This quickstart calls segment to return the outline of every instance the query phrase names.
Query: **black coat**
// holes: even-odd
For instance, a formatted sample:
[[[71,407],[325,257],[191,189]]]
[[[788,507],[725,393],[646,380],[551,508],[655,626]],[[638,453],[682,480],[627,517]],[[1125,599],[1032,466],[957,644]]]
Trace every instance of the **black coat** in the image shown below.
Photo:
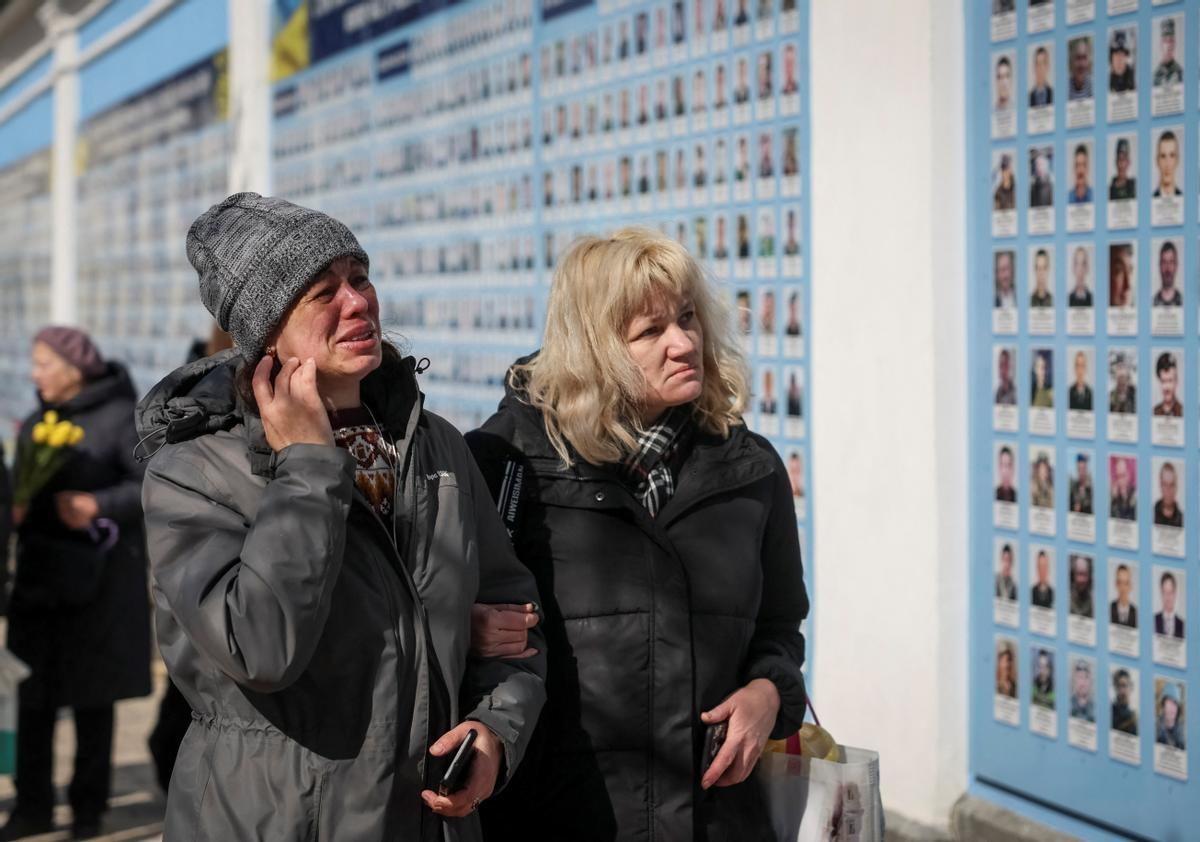
[[[44,404],[24,422],[18,438],[28,442],[34,424],[51,408],[86,431],[72,458],[34,499],[18,532],[17,569],[9,613],[8,647],[32,668],[32,675],[19,686],[20,705],[41,708],[64,706],[93,707],[150,693],[150,619],[141,499],[142,467],[135,461],[134,389],[124,368],[112,362],[106,375],[85,385],[79,394],[57,407]],[[57,516],[53,494],[67,490],[93,492],[99,505],[99,516],[117,522],[121,537],[108,553],[94,598],[83,605],[63,605],[45,585],[43,573],[47,567],[41,538],[86,542],[86,533],[69,531]]]
[[[7,467],[4,461],[2,452],[0,452],[0,609],[6,613],[7,604],[8,560],[9,542],[11,537],[12,519],[12,489]]]
[[[542,599],[548,651],[547,703],[527,759],[507,790],[483,806],[486,839],[604,840],[757,840],[774,838],[754,777],[737,786],[701,790],[699,757],[705,729],[698,716],[756,677],[775,681],[782,703],[773,738],[793,732],[802,724],[806,698],[801,670],[805,644],[799,628],[808,611],[791,490],[785,467],[766,440],[738,426],[727,439],[701,433],[680,470],[677,492],[654,520],[611,469],[583,464],[563,470],[546,437],[539,413],[509,393],[494,416],[467,438],[494,495],[502,496],[509,459],[523,468],[513,539],[519,557],[533,570]]]

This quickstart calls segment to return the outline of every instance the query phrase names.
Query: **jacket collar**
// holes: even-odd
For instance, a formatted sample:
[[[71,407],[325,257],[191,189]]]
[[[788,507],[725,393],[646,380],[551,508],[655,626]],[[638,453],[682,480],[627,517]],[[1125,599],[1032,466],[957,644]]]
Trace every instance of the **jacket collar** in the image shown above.
[[[757,437],[742,424],[733,428],[727,437],[705,432],[698,434],[680,473],[676,492],[660,512],[658,520],[664,526],[698,502],[720,492],[742,487],[770,475],[774,467],[770,453],[759,444]]]
[[[768,475],[772,469],[771,457],[759,444],[755,437],[743,424],[733,428],[726,437],[699,429],[695,435],[691,453],[684,462],[677,492],[664,508],[664,513],[676,511],[675,498],[682,497],[685,504],[723,488],[736,487]],[[576,479],[619,480],[616,466],[595,466],[577,459],[570,468],[564,469],[547,436],[541,411],[528,402],[523,389],[511,385],[506,377],[505,395],[500,404],[499,411],[513,416],[513,447],[526,457],[538,461],[539,473],[556,474]],[[517,364],[528,362],[534,355],[518,359]]]
[[[136,452],[139,460],[146,460],[164,445],[183,441],[241,425],[254,475],[273,476],[276,455],[267,443],[261,417],[243,401],[236,387],[237,374],[246,363],[236,348],[185,365],[168,375],[147,393],[138,404],[135,415],[140,441]],[[405,450],[410,445],[421,416],[423,400],[415,378],[415,360],[411,356],[392,362],[385,356],[384,363],[363,380],[363,399],[377,414],[388,435],[405,441]]]
[[[110,361],[106,363],[106,371],[101,376],[85,383],[77,394],[71,398],[60,403],[50,403],[38,398],[41,411],[55,410],[65,415],[70,415],[116,399],[136,400],[136,392],[126,368],[118,362]]]

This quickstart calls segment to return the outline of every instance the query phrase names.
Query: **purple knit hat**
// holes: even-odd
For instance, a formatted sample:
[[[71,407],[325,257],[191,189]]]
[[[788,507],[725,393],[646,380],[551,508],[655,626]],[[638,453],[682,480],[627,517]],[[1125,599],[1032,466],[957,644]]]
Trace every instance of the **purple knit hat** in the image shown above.
[[[107,369],[106,363],[88,335],[80,329],[63,326],[48,326],[41,329],[34,337],[34,342],[42,342],[52,349],[55,353],[80,371],[85,381],[93,380],[103,375]]]

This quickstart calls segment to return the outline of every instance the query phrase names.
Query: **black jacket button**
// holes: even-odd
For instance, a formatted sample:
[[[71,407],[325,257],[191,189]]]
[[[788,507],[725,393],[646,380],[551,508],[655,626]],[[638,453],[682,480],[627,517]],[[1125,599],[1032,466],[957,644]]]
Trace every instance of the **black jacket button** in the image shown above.
[[[594,496],[595,502],[603,502],[606,496],[603,491],[597,491]]]

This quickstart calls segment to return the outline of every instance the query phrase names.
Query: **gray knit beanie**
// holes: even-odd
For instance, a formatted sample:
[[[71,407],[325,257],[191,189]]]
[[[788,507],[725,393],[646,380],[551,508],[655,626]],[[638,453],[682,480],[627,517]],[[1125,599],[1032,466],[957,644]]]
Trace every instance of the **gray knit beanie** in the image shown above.
[[[191,225],[187,237],[187,257],[198,273],[201,300],[223,330],[228,331],[249,361],[260,359],[268,336],[282,318],[293,300],[333,261],[344,256],[354,257],[369,268],[369,258],[351,231],[344,224],[326,214],[279,199],[248,192],[234,194],[205,212]]]

